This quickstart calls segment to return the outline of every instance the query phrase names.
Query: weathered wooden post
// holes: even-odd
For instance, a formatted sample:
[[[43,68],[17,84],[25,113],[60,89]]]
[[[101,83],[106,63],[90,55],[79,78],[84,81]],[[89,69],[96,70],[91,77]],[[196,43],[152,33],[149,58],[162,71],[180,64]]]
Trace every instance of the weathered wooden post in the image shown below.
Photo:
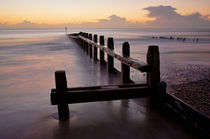
[[[85,50],[86,42],[83,40],[83,46],[82,47],[85,52]],[[82,36],[85,38],[85,34],[84,31]]]
[[[67,93],[67,82],[66,78],[65,71],[56,71],[55,74],[55,81],[56,89],[56,93]],[[67,120],[69,117],[69,108],[67,103],[63,102],[64,103],[58,104],[58,115],[60,120]]]
[[[80,38],[77,38],[76,40],[79,45],[80,46],[81,46],[81,42]],[[81,32],[80,32],[76,35],[79,36],[81,35]]]
[[[81,41],[83,42],[82,45],[83,43],[82,47],[85,52],[85,41],[83,40]],[[85,37],[85,33],[83,31],[82,37]]]
[[[92,44],[89,44],[89,51],[88,49],[90,57],[92,57]],[[89,34],[89,40],[93,41],[92,40],[92,34]]]
[[[165,82],[161,81],[160,81],[157,86],[157,90],[158,94],[157,97],[158,95],[157,100],[158,98],[158,104],[163,107],[165,106],[164,103],[165,102],[164,97],[166,94],[166,90],[167,84]]]
[[[149,46],[147,54],[147,64],[151,66],[151,72],[147,72],[147,83],[148,87],[152,89],[151,99],[152,99],[151,101],[155,100],[155,98],[159,95],[155,94],[157,93],[157,86],[160,81],[160,64],[159,51],[159,47],[157,46]]]
[[[130,67],[122,63],[121,64],[121,80],[122,84],[129,83],[130,83]],[[130,57],[130,47],[128,42],[124,42],[122,47],[122,51],[123,57]]]
[[[89,53],[88,50],[88,44],[89,46],[88,42],[85,41],[85,50],[87,54]],[[88,33],[86,33],[85,38],[89,39],[88,38]]]
[[[98,53],[97,48],[98,47],[94,46],[94,60],[95,60],[99,59],[97,57]],[[98,41],[96,33],[94,36],[94,42],[97,43]]]
[[[80,45],[81,49],[83,46],[83,40],[79,38]],[[79,35],[82,36],[83,32],[80,32]]]
[[[105,63],[104,56],[104,51],[100,50],[100,63],[103,64]],[[100,45],[103,45],[104,47],[104,36],[100,36]]]
[[[114,58],[111,56],[107,54],[107,63],[108,71],[111,72],[114,70]],[[110,50],[114,50],[114,43],[113,38],[108,38],[107,45]]]

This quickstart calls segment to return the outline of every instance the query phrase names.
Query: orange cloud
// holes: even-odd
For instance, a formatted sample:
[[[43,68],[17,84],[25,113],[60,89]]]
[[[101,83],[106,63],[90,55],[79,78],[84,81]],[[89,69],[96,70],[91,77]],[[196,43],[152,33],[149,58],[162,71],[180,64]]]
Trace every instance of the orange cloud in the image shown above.
[[[162,6],[151,7],[143,8],[148,12],[147,17],[148,18],[153,19],[143,24],[138,22],[129,22],[125,17],[121,17],[116,15],[112,15],[110,16],[106,19],[99,19],[95,22],[90,22],[74,24],[73,23],[63,24],[38,24],[32,23],[28,21],[24,21],[21,23],[13,25],[4,24],[0,24],[0,28],[62,28],[66,26],[67,25],[69,29],[70,28],[189,28],[187,29],[196,28],[210,28],[210,24],[209,15],[202,15],[199,13],[193,13],[189,15],[182,15],[176,12],[176,8],[175,8],[171,6],[164,6],[160,5]]]

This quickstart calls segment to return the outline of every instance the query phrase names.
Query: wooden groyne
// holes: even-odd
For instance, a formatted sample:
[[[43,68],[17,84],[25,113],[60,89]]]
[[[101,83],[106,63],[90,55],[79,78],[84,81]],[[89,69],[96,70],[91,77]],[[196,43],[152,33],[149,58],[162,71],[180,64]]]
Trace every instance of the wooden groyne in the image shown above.
[[[182,120],[190,125],[195,131],[204,136],[209,135],[209,117],[199,112],[174,96],[170,94],[166,93],[166,83],[160,81],[160,65],[159,50],[158,46],[149,46],[147,54],[147,61],[143,62],[134,59],[130,57],[130,47],[128,42],[124,42],[122,48],[122,55],[118,54],[114,52],[114,39],[110,37],[107,40],[107,47],[105,47],[104,36],[99,36],[95,34],[94,35],[82,32],[78,33],[70,34],[67,37],[72,38],[78,43],[82,50],[95,60],[100,61],[100,64],[106,64],[108,72],[115,72],[116,70],[114,66],[114,59],[120,60],[121,64],[121,84],[117,85],[97,86],[78,87],[70,88],[67,87],[67,82],[66,78],[65,71],[55,71],[55,77],[56,89],[51,89],[51,105],[58,105],[58,114],[60,120],[65,120],[69,118],[69,109],[68,104],[87,102],[103,101],[125,99],[138,98],[147,97],[151,104],[159,105],[162,109],[175,112]],[[141,72],[146,72],[147,77],[146,84],[136,84],[131,82],[130,75],[130,67],[131,67]],[[107,56],[107,60],[105,60],[105,53]]]

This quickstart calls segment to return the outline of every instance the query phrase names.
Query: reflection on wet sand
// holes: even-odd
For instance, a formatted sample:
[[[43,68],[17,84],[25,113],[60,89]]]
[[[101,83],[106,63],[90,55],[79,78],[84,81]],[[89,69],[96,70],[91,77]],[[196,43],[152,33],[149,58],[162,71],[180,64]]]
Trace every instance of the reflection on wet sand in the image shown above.
[[[171,137],[179,139],[180,138],[192,138],[193,136],[185,129],[174,119],[169,117],[162,114],[157,110],[151,110],[151,112],[147,113],[145,107],[139,106],[138,102],[145,102],[147,100],[137,99],[135,100],[126,100],[99,102],[89,103],[70,105],[72,111],[77,111],[77,114],[71,117],[69,121],[63,122],[64,121],[58,122],[57,126],[54,127],[53,134],[53,139],[62,138],[91,138],[114,138],[140,138],[138,137],[145,138],[171,138]]]
[[[54,71],[63,69],[66,70],[68,83],[68,87],[82,86],[116,84],[120,83],[119,75],[115,74],[108,75],[105,66],[99,66],[98,62],[94,62],[85,55],[75,43],[64,36],[60,36],[59,40],[55,40],[50,43],[56,43],[56,45],[29,45],[21,47],[21,50],[15,47],[8,50],[2,51],[2,54],[7,54],[8,59],[13,60],[16,58],[21,58],[17,66],[13,66],[13,63],[6,63],[10,65],[4,65],[5,63],[0,60],[1,64],[1,69],[5,69],[0,73],[0,85],[1,89],[0,100],[0,117],[4,117],[0,121],[0,138],[12,138],[32,139],[43,138],[47,139],[84,138],[107,138],[111,139],[120,138],[169,138],[173,137],[178,139],[183,138],[192,138],[191,133],[183,127],[180,123],[175,120],[163,115],[159,111],[152,109],[148,111],[145,99],[108,101],[90,103],[74,104],[70,105],[70,120],[65,122],[59,122],[57,115],[57,110],[55,106],[51,106],[49,97],[51,88],[54,87]],[[26,63],[20,62],[26,60]],[[17,56],[21,53],[21,57]]]

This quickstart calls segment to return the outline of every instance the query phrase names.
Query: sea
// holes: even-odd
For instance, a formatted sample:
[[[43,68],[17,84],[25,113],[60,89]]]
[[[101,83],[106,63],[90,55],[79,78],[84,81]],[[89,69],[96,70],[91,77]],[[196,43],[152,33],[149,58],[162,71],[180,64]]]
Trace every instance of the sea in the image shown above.
[[[70,77],[75,64],[81,64],[78,59],[73,58],[76,53],[71,47],[77,47],[76,43],[69,39],[66,34],[65,29],[12,29],[10,30],[0,30],[0,116],[0,139],[12,138],[45,137],[50,138],[54,136],[53,132],[58,128],[56,124],[58,123],[57,111],[56,107],[51,108],[49,96],[51,88],[55,88],[54,73],[57,70],[65,70]],[[161,80],[166,82],[168,86],[202,80],[210,78],[210,31],[187,31],[183,32],[177,31],[157,31],[137,29],[72,29],[68,28],[68,33],[72,33],[85,32],[99,35],[104,35],[105,39],[105,46],[108,37],[114,37],[114,52],[121,54],[122,44],[129,41],[131,54],[131,58],[141,61],[146,61],[146,55],[149,45],[155,45],[159,46],[160,56],[161,76]],[[131,79],[138,83],[145,82],[146,74],[135,70],[131,68]],[[86,84],[80,81],[81,78],[74,78],[74,80],[69,81],[71,86],[102,85],[107,83],[102,81],[92,81],[93,84]],[[90,107],[84,108],[84,105],[76,105],[74,109],[91,109]],[[115,60],[115,67],[120,70],[120,63]],[[79,74],[80,70],[75,68],[75,73]],[[79,115],[77,110],[72,115]],[[99,76],[101,73],[93,73]]]

